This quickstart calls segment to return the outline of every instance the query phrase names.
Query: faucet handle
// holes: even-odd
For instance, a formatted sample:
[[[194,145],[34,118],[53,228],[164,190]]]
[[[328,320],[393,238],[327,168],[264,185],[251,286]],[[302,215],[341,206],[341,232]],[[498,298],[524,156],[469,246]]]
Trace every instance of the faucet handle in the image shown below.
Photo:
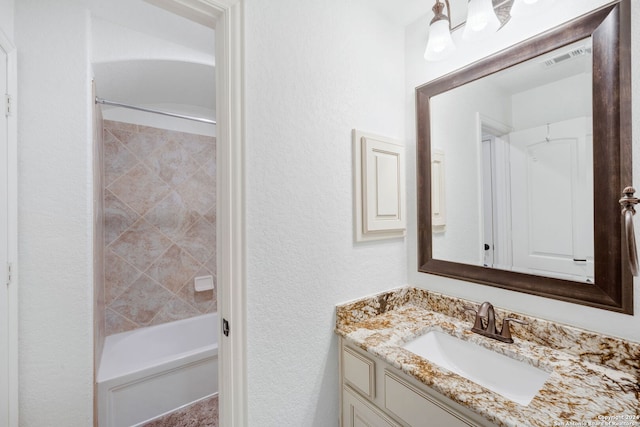
[[[510,317],[506,317],[503,321],[500,336],[506,341],[504,342],[513,343],[513,341],[509,325],[509,322],[520,323],[518,324],[528,325],[529,323],[525,321],[516,318]]]

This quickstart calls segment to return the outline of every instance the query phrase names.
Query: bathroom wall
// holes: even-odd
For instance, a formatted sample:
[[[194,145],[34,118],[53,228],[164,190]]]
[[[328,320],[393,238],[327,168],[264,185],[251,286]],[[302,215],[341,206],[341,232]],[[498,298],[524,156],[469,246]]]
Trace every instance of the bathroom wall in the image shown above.
[[[91,82],[88,45],[90,24],[84,0],[45,2],[39,0],[20,0],[15,3],[15,42],[18,53],[18,193],[20,282],[19,291],[19,417],[21,426],[92,426],[94,349],[93,298],[93,178],[92,166],[93,150]]]
[[[406,284],[406,251],[405,238],[354,244],[352,160],[351,132],[352,128],[404,140],[404,35],[402,27],[391,23],[387,17],[373,8],[370,0],[281,0],[277,2],[249,0],[244,2],[245,22],[245,91],[246,257],[248,426],[294,426],[325,427],[338,425],[338,362],[337,339],[334,333],[336,303]]]
[[[10,39],[8,40],[13,40],[14,30],[14,0],[0,0],[0,11],[3,11],[0,15],[0,28],[4,31],[5,35]]]
[[[635,316],[630,316],[500,289],[417,272],[416,199],[415,161],[409,160],[407,174],[408,207],[410,228],[408,242],[408,271],[410,283],[428,289],[480,302],[488,300],[500,307],[640,342],[640,295],[637,278],[635,282]],[[414,88],[483,57],[589,11],[609,2],[604,0],[567,0],[554,3],[554,13],[540,15],[526,19],[513,21],[489,39],[479,43],[458,43],[458,50],[445,61],[430,63],[422,58],[427,38],[428,16],[423,17],[406,28],[406,128],[409,153],[414,153],[415,141],[415,125]],[[637,62],[640,57],[640,28],[637,24],[640,20],[640,8],[637,2],[632,2],[632,63]],[[640,70],[636,66],[633,71],[633,123],[640,123]],[[635,160],[640,158],[640,134],[633,132],[633,151]],[[638,182],[640,178],[636,160],[634,168],[634,181]],[[461,37],[456,31],[454,39]]]
[[[105,120],[104,125],[105,279],[106,335],[217,311],[215,290],[194,292],[194,276],[212,276],[215,284],[216,266],[216,161],[215,138],[206,136],[127,123]]]

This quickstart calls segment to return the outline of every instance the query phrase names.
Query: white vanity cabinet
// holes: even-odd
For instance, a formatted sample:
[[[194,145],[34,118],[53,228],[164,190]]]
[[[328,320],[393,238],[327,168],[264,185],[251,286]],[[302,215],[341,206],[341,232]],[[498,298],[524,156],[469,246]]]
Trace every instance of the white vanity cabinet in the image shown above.
[[[487,427],[493,424],[459,404],[435,392],[415,379],[401,372],[382,360],[360,349],[350,345],[340,338],[340,385],[342,408],[341,427],[470,427]]]
[[[342,404],[342,427],[401,427],[395,422],[357,393],[347,386],[344,386],[342,390],[343,395]]]

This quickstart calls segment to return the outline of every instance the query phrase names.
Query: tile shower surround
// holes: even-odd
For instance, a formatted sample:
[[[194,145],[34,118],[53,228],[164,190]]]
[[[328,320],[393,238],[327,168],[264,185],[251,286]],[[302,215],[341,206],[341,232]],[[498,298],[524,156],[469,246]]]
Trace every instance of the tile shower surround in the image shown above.
[[[208,275],[216,276],[216,140],[212,137],[104,120],[104,212],[106,335],[217,311],[215,291],[194,292],[193,277]]]

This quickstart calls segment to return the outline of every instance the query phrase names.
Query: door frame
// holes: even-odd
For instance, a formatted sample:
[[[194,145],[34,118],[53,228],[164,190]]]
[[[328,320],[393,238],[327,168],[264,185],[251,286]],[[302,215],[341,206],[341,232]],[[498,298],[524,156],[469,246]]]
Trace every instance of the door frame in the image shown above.
[[[6,225],[8,241],[7,261],[10,268],[8,277],[0,279],[0,286],[7,286],[7,318],[8,332],[6,345],[2,344],[2,351],[7,351],[0,360],[6,360],[7,364],[0,367],[7,378],[7,382],[0,387],[0,397],[3,402],[7,402],[7,420],[0,420],[0,424],[6,422],[8,426],[18,427],[18,285],[17,236],[17,107],[17,56],[15,47],[0,27],[0,49],[7,54],[7,93],[11,101],[11,108],[7,117],[7,170],[8,220]],[[4,96],[2,96],[3,114],[5,114],[5,105]]]
[[[512,264],[511,221],[510,181],[508,175],[510,157],[509,152],[509,141],[505,138],[512,130],[510,126],[476,112],[477,134],[477,141],[481,146],[487,137],[491,138],[493,168],[492,173],[492,187],[494,198],[492,205],[494,218],[493,223],[493,243],[494,247],[493,260],[494,266],[498,265],[506,268]],[[500,216],[500,220],[495,220],[495,215]]]
[[[244,263],[245,257],[244,222],[244,160],[243,93],[244,76],[243,69],[243,27],[242,0],[145,0],[169,11],[215,29],[216,110],[217,160],[217,262],[218,310],[219,318],[229,321],[229,335],[225,336],[220,325],[219,360],[219,426],[243,427],[247,425],[246,390],[246,308]]]

